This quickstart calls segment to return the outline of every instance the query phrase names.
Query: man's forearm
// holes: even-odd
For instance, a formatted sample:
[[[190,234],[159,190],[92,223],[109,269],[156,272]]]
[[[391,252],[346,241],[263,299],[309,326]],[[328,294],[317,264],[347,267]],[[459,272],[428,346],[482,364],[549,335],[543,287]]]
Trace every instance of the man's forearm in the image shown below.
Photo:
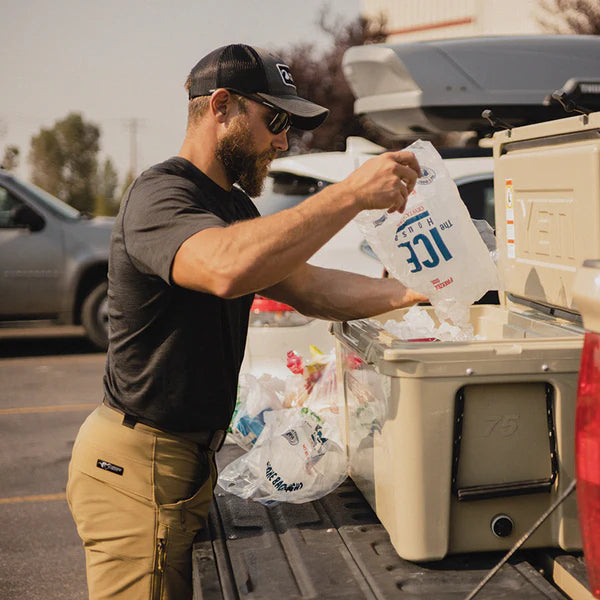
[[[338,270],[326,269],[306,265],[287,280],[269,290],[265,290],[266,294],[291,305],[303,314],[324,319],[340,321],[368,317],[427,301],[426,297],[413,291],[394,279],[374,278]]]

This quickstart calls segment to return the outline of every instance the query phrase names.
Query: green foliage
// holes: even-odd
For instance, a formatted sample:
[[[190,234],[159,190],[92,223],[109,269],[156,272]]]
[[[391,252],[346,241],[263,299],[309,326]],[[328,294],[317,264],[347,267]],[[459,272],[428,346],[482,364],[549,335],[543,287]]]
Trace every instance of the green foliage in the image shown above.
[[[80,113],[71,113],[64,119],[56,122],[52,129],[43,129],[32,138],[29,158],[32,168],[32,181],[38,185],[81,211],[92,213],[96,202],[96,189],[97,156],[99,149],[100,130],[98,126],[84,121]]]
[[[119,204],[119,200],[116,195],[118,186],[118,174],[111,160],[107,158],[98,173],[95,215],[102,215],[113,216],[118,212]]]
[[[19,148],[15,145],[7,145],[4,151],[4,155],[0,164],[0,168],[1,168],[7,171],[14,171],[18,166],[20,152]]]
[[[133,172],[129,169],[125,176],[125,178],[123,184],[121,188],[120,196],[123,197],[131,184],[135,180],[135,176]]]

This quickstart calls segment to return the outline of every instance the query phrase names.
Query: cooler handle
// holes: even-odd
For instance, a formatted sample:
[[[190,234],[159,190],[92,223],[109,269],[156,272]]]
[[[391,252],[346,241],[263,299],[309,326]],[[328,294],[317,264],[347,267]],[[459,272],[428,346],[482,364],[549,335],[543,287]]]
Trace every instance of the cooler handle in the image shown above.
[[[504,484],[498,484],[475,486],[456,489],[457,499],[461,501],[479,500],[519,495],[546,492],[550,492],[553,485],[553,480],[549,479],[540,479]]]

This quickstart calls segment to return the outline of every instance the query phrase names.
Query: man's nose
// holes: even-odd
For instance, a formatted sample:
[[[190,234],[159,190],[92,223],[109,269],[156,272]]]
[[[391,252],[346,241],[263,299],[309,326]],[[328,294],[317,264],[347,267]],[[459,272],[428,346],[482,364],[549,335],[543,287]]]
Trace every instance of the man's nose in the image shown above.
[[[289,148],[288,144],[287,135],[286,131],[282,131],[282,132],[275,136],[271,145],[279,151],[285,151]]]

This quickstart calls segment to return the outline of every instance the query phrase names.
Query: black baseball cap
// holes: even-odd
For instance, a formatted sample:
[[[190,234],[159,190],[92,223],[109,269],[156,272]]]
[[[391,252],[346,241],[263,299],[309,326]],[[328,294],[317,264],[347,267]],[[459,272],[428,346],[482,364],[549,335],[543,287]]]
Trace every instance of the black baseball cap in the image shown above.
[[[312,130],[322,124],[330,110],[298,96],[290,69],[282,59],[266,50],[242,44],[233,44],[218,48],[201,59],[193,68],[190,74],[189,99],[209,95],[218,88],[226,88],[256,95],[282,110],[290,114],[292,126],[304,130]]]

